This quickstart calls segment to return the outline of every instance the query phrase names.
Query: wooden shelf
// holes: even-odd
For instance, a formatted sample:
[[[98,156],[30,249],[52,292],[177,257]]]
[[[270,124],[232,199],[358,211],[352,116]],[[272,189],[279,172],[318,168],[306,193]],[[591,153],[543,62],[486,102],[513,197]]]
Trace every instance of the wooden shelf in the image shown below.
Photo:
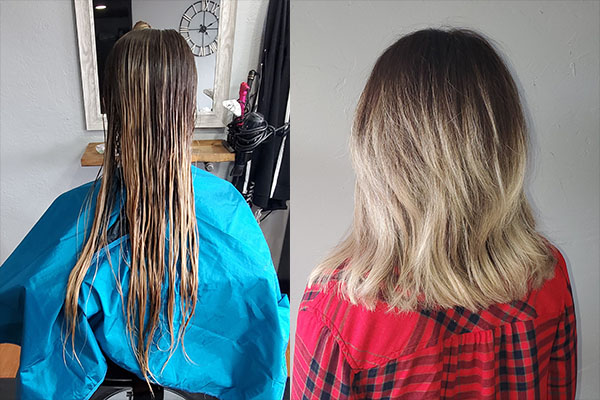
[[[19,365],[20,347],[16,345],[6,343],[2,343],[0,346],[0,378],[15,378]]]
[[[222,140],[217,139],[213,140],[194,140],[192,144],[192,162],[227,162],[235,160],[235,154],[228,151],[223,145]],[[98,153],[95,148],[97,145],[103,142],[90,142],[87,146],[81,159],[81,166],[101,166],[103,161],[103,155]]]

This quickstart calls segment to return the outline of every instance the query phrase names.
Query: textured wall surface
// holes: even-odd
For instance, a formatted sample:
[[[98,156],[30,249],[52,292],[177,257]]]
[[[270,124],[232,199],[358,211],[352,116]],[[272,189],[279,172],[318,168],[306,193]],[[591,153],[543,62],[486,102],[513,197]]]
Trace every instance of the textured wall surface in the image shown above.
[[[600,185],[599,178],[599,2],[553,1],[544,2],[510,1],[475,2],[343,1],[293,1],[292,6],[292,107],[294,118],[294,148],[292,154],[292,199],[294,206],[291,223],[292,319],[294,327],[299,300],[310,270],[342,236],[351,223],[354,178],[348,156],[347,144],[352,116],[357,98],[378,55],[401,35],[424,27],[457,26],[477,29],[495,40],[516,75],[528,111],[532,133],[533,148],[528,179],[528,193],[538,216],[540,228],[565,254],[574,285],[579,334],[579,399],[598,399],[600,394],[599,263]]]
[[[94,179],[98,168],[80,166],[80,158],[87,143],[102,140],[102,131],[86,131],[73,0],[24,1],[1,0],[0,5],[0,80],[0,264],[4,261],[56,197],[65,191]],[[257,66],[267,1],[243,0],[238,3],[231,86],[230,93],[232,98],[237,98],[240,82],[246,79],[248,71]],[[223,136],[216,130],[196,130],[195,138],[212,138]],[[223,178],[227,172],[227,164],[218,165],[215,172]],[[284,232],[285,226],[277,231]]]

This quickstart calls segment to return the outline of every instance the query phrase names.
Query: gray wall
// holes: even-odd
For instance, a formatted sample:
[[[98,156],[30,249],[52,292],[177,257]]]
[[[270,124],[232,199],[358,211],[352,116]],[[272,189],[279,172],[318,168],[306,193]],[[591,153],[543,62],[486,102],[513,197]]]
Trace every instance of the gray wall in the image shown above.
[[[300,297],[309,273],[316,263],[337,243],[351,222],[354,178],[348,158],[347,143],[351,120],[356,101],[377,56],[402,34],[425,27],[447,25],[475,28],[495,39],[516,74],[530,114],[534,148],[527,188],[543,232],[565,254],[575,290],[579,335],[579,399],[598,399],[600,368],[599,291],[599,130],[599,2],[515,2],[429,1],[425,2],[393,1],[292,1],[292,79],[291,98],[294,132],[292,159],[292,201],[294,205],[291,222],[292,319],[294,327]]]

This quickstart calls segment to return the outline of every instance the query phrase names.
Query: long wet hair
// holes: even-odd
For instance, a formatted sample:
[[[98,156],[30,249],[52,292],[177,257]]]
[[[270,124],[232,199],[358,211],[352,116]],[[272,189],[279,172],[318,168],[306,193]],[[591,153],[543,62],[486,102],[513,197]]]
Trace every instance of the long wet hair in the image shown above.
[[[69,276],[65,305],[67,328],[75,354],[74,334],[78,317],[78,303],[82,284],[95,256],[104,248],[108,249],[110,215],[117,203],[117,193],[124,193],[125,200],[117,218],[127,230],[130,249],[127,300],[123,300],[129,338],[142,374],[147,382],[153,375],[149,368],[149,351],[159,325],[159,317],[165,306],[171,343],[169,359],[177,344],[182,344],[184,332],[195,310],[198,282],[198,244],[193,185],[191,173],[191,144],[195,118],[197,77],[194,57],[182,36],[174,30],[157,30],[139,21],[135,27],[116,42],[107,59],[102,97],[106,114],[105,149],[101,179],[91,230],[79,257]],[[181,315],[181,327],[176,335],[173,325],[176,313]],[[180,311],[175,310],[176,290],[180,297]],[[123,299],[121,284],[116,273],[118,291]],[[166,300],[162,295],[162,288],[168,286]]]
[[[538,288],[552,275],[555,261],[546,241],[536,230],[534,218],[524,192],[524,182],[527,153],[527,128],[516,84],[501,57],[481,34],[463,29],[426,29],[404,36],[386,50],[377,61],[358,102],[350,140],[351,157],[356,174],[354,221],[349,234],[312,273],[309,283],[337,282],[335,287],[354,304],[361,303],[372,309],[379,299],[398,311],[460,306],[473,310],[522,298],[532,289]]]

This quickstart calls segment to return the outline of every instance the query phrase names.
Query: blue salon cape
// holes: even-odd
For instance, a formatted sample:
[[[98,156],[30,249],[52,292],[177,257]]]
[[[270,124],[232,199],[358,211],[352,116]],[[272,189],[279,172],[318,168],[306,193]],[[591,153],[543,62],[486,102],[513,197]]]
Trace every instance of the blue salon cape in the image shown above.
[[[194,316],[185,334],[185,349],[192,362],[186,360],[180,345],[161,374],[170,341],[167,333],[156,336],[150,357],[150,367],[160,385],[192,392],[205,393],[221,399],[281,399],[287,375],[285,353],[289,335],[289,302],[287,296],[281,294],[268,247],[250,209],[238,191],[228,182],[192,165],[199,236],[199,296]],[[64,301],[67,279],[83,243],[83,234],[91,228],[99,182],[92,196],[91,207],[79,214],[86,195],[92,186],[91,182],[60,195],[0,268],[0,342],[9,342],[22,346],[18,380],[21,399],[89,399],[103,381],[106,371],[105,355],[117,364],[141,377],[127,334],[121,298],[116,289],[115,274],[120,276],[126,300],[128,269],[122,260],[129,249],[127,234],[109,244],[109,252],[113,265],[111,269],[104,249],[99,251],[82,286],[79,304],[81,317],[76,332],[76,353],[82,365],[72,356],[70,340],[64,352]],[[111,222],[115,222],[119,209],[114,207]]]

